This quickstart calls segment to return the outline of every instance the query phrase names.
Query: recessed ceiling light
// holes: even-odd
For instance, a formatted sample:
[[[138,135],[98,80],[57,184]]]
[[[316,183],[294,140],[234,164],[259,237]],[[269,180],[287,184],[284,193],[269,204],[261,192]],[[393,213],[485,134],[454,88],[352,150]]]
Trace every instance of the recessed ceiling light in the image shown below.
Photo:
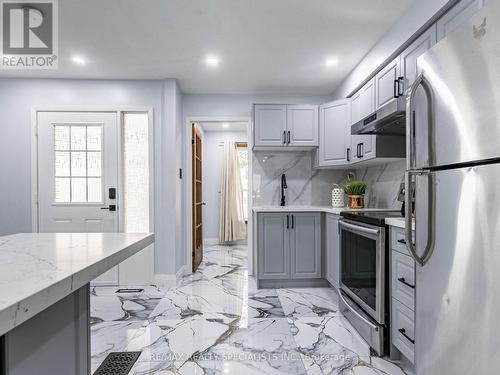
[[[76,64],[81,66],[86,65],[87,62],[86,59],[80,56],[73,56],[72,58],[72,62]]]
[[[230,124],[226,122],[222,124],[223,128],[229,128]]]
[[[332,58],[327,58],[325,61],[325,66],[328,67],[332,67],[337,65],[339,61],[338,58],[334,57],[330,57]]]
[[[220,62],[220,61],[219,57],[212,55],[210,55],[206,57],[205,60],[206,65],[210,67],[215,67],[219,66]]]

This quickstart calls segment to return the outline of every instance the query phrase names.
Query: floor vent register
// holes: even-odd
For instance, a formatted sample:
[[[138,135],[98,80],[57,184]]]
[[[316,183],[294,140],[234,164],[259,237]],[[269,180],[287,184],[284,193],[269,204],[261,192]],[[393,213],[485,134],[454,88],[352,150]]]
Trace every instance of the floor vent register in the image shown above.
[[[134,364],[140,356],[141,352],[111,352],[95,372],[94,375],[128,375]]]

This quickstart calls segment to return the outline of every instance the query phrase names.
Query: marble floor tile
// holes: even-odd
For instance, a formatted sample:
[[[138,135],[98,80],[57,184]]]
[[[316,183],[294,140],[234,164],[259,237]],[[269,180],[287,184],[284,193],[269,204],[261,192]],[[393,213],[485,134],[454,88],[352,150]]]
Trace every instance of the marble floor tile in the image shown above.
[[[319,316],[339,314],[338,300],[338,296],[334,290],[330,288],[299,288],[295,289],[279,289],[277,290],[280,301],[284,311],[287,316],[293,318],[308,316]]]
[[[116,288],[92,288],[91,293],[91,331],[92,371],[96,369],[111,351],[142,351],[141,356],[129,374],[185,375],[198,374],[234,374],[238,375],[269,374],[293,374],[388,375],[400,375],[404,373],[398,365],[370,355],[369,347],[339,312],[337,295],[331,288],[257,289],[255,279],[248,275],[246,246],[224,246],[214,245],[204,248],[204,260],[197,272],[183,277],[178,286],[167,290],[150,286],[140,293],[115,294]]]

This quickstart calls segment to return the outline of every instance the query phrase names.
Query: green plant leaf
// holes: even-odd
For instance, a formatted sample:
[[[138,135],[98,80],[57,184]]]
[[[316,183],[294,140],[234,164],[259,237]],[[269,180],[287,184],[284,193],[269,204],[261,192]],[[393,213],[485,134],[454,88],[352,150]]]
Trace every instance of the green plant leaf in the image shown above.
[[[346,194],[351,195],[361,195],[365,194],[367,185],[365,182],[361,181],[351,181],[344,185],[344,190]]]

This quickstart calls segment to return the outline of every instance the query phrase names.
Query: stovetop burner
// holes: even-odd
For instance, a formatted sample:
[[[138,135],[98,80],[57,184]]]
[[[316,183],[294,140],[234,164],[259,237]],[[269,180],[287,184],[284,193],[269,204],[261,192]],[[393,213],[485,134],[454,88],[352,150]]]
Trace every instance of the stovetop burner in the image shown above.
[[[380,226],[385,225],[385,219],[390,218],[402,218],[401,211],[344,211],[339,214],[343,217],[349,220],[360,222],[373,225]]]

